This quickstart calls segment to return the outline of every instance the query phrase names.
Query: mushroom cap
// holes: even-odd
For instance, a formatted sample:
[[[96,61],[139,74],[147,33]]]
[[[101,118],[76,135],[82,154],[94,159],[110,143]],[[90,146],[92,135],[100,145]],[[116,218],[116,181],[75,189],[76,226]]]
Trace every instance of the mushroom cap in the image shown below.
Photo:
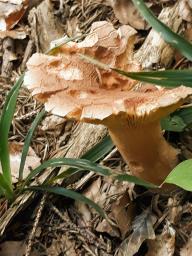
[[[135,38],[136,31],[129,26],[123,26],[116,30],[111,23],[105,22],[99,22],[93,23],[90,33],[85,39],[85,40],[79,43],[71,42],[58,48],[55,52],[57,56],[51,56],[37,53],[32,56],[27,63],[28,70],[26,73],[24,81],[25,85],[31,90],[33,95],[35,95],[42,100],[46,100],[52,94],[56,92],[70,90],[82,90],[88,88],[128,88],[132,88],[135,83],[135,81],[126,78],[110,70],[102,70],[90,63],[84,61],[78,57],[78,53],[83,53],[95,57],[104,63],[109,65],[112,67],[124,68],[124,70],[140,70],[140,65],[131,62],[131,60]]]
[[[80,43],[76,43],[72,42],[59,48],[56,56],[50,56],[42,54],[34,54],[29,60],[27,64],[28,70],[25,76],[24,83],[40,101],[44,102],[46,110],[52,112],[53,114],[78,120],[93,123],[99,123],[109,125],[115,121],[117,116],[120,118],[126,118],[130,125],[157,120],[172,112],[179,107],[192,92],[192,88],[181,86],[173,89],[169,89],[153,86],[145,86],[140,89],[135,88],[136,81],[124,77],[111,70],[106,70],[99,68],[92,64],[86,62],[79,57],[78,53],[84,53],[97,58],[102,62],[116,68],[122,68],[127,71],[138,71],[141,67],[137,64],[133,63],[131,58],[135,39],[135,31],[127,25],[115,30],[111,24],[107,22],[97,22],[92,25],[91,33]]]
[[[158,120],[166,116],[178,108],[185,101],[188,96],[192,94],[192,88],[182,86],[172,89],[158,89],[154,91],[141,92],[139,91],[115,89],[111,90],[103,89],[94,89],[61,91],[51,96],[45,104],[46,111],[51,111],[53,114],[90,123],[97,123],[109,125],[109,124],[117,119],[116,117],[127,119],[130,126],[137,124],[141,124],[145,122],[152,122]]]

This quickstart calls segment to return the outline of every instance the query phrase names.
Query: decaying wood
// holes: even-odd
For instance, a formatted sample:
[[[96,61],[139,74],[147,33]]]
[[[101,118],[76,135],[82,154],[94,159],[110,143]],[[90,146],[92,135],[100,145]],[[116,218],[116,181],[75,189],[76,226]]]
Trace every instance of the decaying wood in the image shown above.
[[[135,60],[141,63],[142,67],[145,68],[150,68],[155,64],[159,64],[163,66],[164,67],[168,67],[172,62],[174,55],[175,50],[162,39],[159,33],[152,29],[149,34],[145,41],[141,47],[136,53],[135,56]],[[182,23],[182,19],[179,15],[179,6],[183,0],[181,0],[172,7],[169,7],[162,9],[161,14],[160,12],[159,18],[162,22],[169,26],[174,32],[178,32],[179,29]]]
[[[2,47],[3,49],[3,57],[2,64],[1,75],[4,77],[9,77],[11,74],[13,67],[13,60],[15,60],[14,47],[14,40],[10,38],[5,38],[3,41]]]
[[[48,0],[44,0],[37,8],[34,8],[30,11],[29,16],[29,25],[30,23],[32,29],[31,34],[31,35],[35,42],[37,52],[46,52],[50,47],[50,42],[59,38],[63,36],[64,32],[63,28],[54,15],[51,3],[52,2]]]
[[[34,48],[34,42],[33,40],[29,40],[26,48],[25,51],[23,59],[21,66],[21,69],[23,72],[26,67],[26,63],[31,55],[32,55]]]
[[[65,148],[66,149],[59,153],[61,154],[62,152],[62,156],[69,158],[78,158],[80,157],[95,145],[107,134],[107,130],[104,126],[100,125],[95,126],[95,125],[83,123],[79,123],[76,128],[72,130],[70,138],[67,143]],[[68,179],[67,180],[65,184],[67,184],[75,182],[81,175],[81,173],[77,173]],[[65,171],[68,167],[61,167],[60,172],[61,172]]]

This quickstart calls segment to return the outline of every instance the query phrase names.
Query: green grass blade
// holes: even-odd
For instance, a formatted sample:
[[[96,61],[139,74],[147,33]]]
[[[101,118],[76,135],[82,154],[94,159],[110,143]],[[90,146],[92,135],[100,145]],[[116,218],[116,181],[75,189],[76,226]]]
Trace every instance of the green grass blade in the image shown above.
[[[137,185],[143,186],[147,188],[155,188],[159,187],[149,182],[143,180],[134,176],[127,174],[115,174],[111,176],[113,177],[113,178],[119,181],[125,181],[133,183]]]
[[[113,173],[111,170],[109,174],[98,172],[94,170],[92,171],[94,172],[104,176],[110,176],[114,179],[120,181],[124,181],[131,182],[137,185],[143,186],[147,188],[157,188],[157,186],[149,182],[143,180],[131,175],[127,174],[121,174]],[[77,170],[70,168],[64,172],[60,175],[56,176],[54,180],[62,179],[79,172],[80,171],[87,171],[82,169],[81,170]]]
[[[122,75],[132,79],[140,81],[154,84],[166,87],[176,87],[182,85],[192,87],[192,70],[176,70],[156,71],[151,71],[133,72],[129,72],[114,68],[110,68],[110,66],[106,65],[90,56],[79,54],[79,57],[84,60],[97,66],[102,69],[108,70],[112,70]]]
[[[5,195],[4,190],[1,185],[0,183],[0,197],[6,196]]]
[[[81,159],[85,159],[90,161],[94,163],[95,163],[101,159],[108,153],[111,151],[114,146],[114,145],[110,137],[111,136],[105,136],[101,142],[100,142],[92,148],[86,153],[81,157]],[[61,173],[57,176],[53,178],[50,182],[50,183],[55,181],[59,179],[65,178],[71,175],[77,173],[75,172],[81,171],[73,168],[68,168],[68,169]]]
[[[64,165],[71,166],[79,170],[72,169],[65,172],[65,175],[70,175],[80,170],[85,171],[89,170],[104,176],[112,176],[114,179],[127,181],[132,182],[136,184],[144,186],[148,188],[152,188],[156,187],[156,186],[148,182],[142,180],[138,178],[131,175],[125,174],[121,175],[113,173],[109,168],[96,164],[84,159],[77,159],[63,158],[59,158],[57,159],[52,159],[45,162],[41,165],[32,171],[25,180],[23,185],[23,189],[28,184],[30,180],[40,173],[45,169],[52,167],[59,167]]]
[[[175,33],[168,27],[154,16],[154,15],[151,11],[145,4],[143,0],[132,0],[136,7],[139,11],[141,14],[152,27],[154,29],[158,32],[159,32],[162,37],[164,40],[175,48],[179,50],[183,56],[192,61],[192,44],[187,41],[182,37]]]
[[[114,145],[110,137],[109,136],[105,136],[102,141],[97,144],[81,157],[81,158],[86,159],[92,162],[96,162],[100,160],[102,158],[108,153],[111,151],[114,146]]]
[[[182,117],[182,119],[186,125],[188,125],[192,124],[192,107],[187,107],[189,108],[184,108],[179,110],[175,112],[175,115],[178,115],[181,119]]]
[[[0,175],[0,190],[1,194],[3,193],[7,199],[12,200],[13,198],[13,192],[9,185],[6,181],[3,175],[1,173]]]
[[[64,39],[60,41],[62,42],[59,42],[53,47],[47,51],[46,50],[45,54],[53,55],[56,54],[58,49],[63,45],[75,40],[80,39],[85,35],[80,35],[82,36],[75,36],[71,38],[61,38]]]
[[[141,81],[158,85],[166,87],[176,87],[182,85],[192,87],[192,70],[173,70],[163,71],[159,71],[147,72],[149,71],[143,72],[128,72],[118,69],[111,69],[118,73],[129,78],[131,78],[135,80]]]
[[[192,160],[190,159],[182,162],[174,168],[170,174],[168,175],[163,184],[166,183],[174,184],[188,191],[192,191]]]
[[[52,193],[63,196],[70,198],[74,200],[82,202],[94,208],[103,218],[107,218],[107,216],[103,209],[97,204],[93,202],[93,201],[86,197],[82,195],[81,194],[71,190],[63,188],[64,187],[59,187],[41,186],[33,186],[28,188],[31,190],[36,191],[42,191]]]
[[[23,185],[27,185],[30,180],[40,173],[45,169],[49,168],[53,168],[62,166],[67,165],[65,166],[70,166],[77,169],[87,170],[94,171],[103,175],[107,175],[106,176],[110,175],[110,169],[102,167],[96,164],[84,159],[80,159],[64,158],[59,158],[55,159],[51,159],[45,162],[36,168],[32,171],[31,172],[25,180]],[[74,172],[72,171],[71,171],[72,173]]]
[[[23,172],[25,164],[26,159],[28,152],[32,137],[36,128],[41,121],[43,117],[45,114],[45,110],[43,109],[42,111],[38,113],[38,114],[35,118],[26,136],[25,141],[22,152],[21,161],[19,171],[19,180],[21,181],[23,178]]]
[[[11,124],[15,110],[17,98],[18,96],[19,90],[23,82],[23,79],[24,75],[22,75],[18,80],[10,91],[6,99],[2,113],[1,119],[0,122],[0,133],[1,137],[0,142],[0,157],[3,175],[9,186],[11,190],[12,188],[11,173],[9,155],[8,136]]]

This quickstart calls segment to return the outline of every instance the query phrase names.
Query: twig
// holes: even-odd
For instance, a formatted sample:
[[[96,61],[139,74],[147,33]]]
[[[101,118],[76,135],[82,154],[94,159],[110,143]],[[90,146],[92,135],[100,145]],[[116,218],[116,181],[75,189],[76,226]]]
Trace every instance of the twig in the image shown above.
[[[40,218],[42,214],[43,209],[45,205],[46,197],[47,199],[47,194],[46,194],[44,195],[43,195],[42,199],[41,199],[39,208],[37,214],[32,230],[30,234],[28,244],[26,248],[25,255],[26,256],[30,256],[30,255],[32,248],[33,242],[35,235],[39,222]]]

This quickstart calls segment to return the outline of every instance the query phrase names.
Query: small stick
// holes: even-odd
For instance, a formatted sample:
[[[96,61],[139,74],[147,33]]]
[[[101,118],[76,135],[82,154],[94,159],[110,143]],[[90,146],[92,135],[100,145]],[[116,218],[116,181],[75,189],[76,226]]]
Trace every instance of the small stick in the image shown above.
[[[47,194],[46,194],[44,195],[43,195],[42,199],[41,199],[39,208],[37,214],[32,230],[30,234],[28,244],[26,248],[25,255],[26,256],[30,256],[30,255],[32,248],[33,242],[35,235],[39,222],[40,218],[42,214],[43,209],[45,205],[46,197],[47,199]]]

